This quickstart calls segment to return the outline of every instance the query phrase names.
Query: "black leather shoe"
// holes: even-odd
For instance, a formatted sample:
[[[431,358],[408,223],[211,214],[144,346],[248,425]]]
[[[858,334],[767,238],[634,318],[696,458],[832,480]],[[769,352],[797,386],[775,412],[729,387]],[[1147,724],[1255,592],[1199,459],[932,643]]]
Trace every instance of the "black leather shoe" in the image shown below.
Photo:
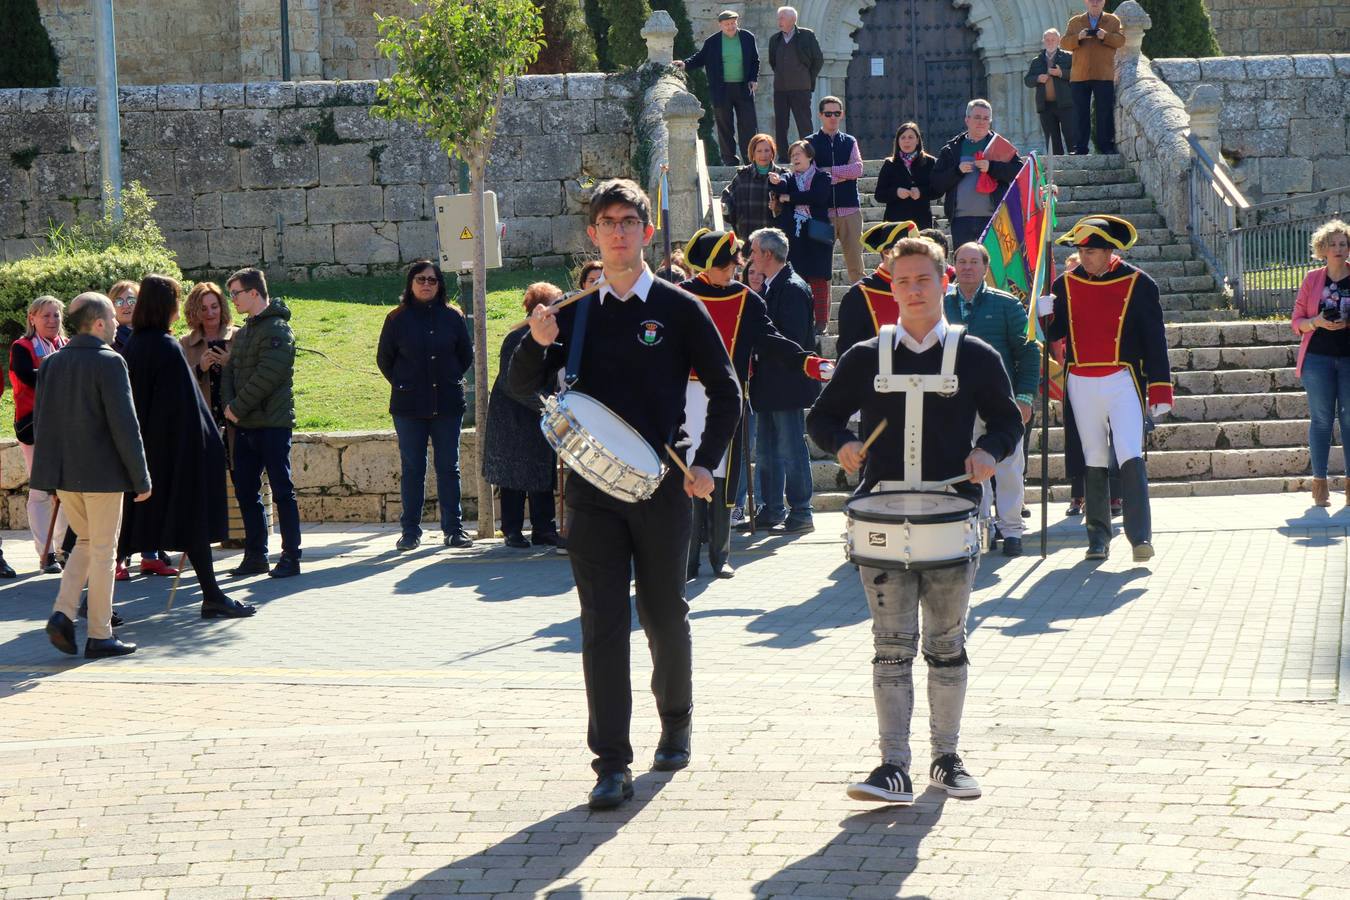
[[[284,578],[297,576],[301,573],[299,557],[283,553],[278,562],[271,570],[268,574],[273,578]]]
[[[95,659],[128,655],[134,653],[137,648],[136,644],[121,641],[114,636],[106,639],[86,639],[84,654],[86,659]]]
[[[242,618],[251,616],[256,613],[256,607],[221,595],[221,597],[204,599],[201,606],[201,618],[205,619],[222,618]]]
[[[770,532],[775,535],[780,534],[801,534],[813,532],[815,530],[813,520],[809,518],[794,518],[790,516],[781,523],[771,528]]]
[[[405,552],[415,549],[419,546],[421,541],[419,536],[404,533],[396,543],[396,552]]]
[[[473,546],[473,541],[464,530],[461,528],[446,534],[444,540],[445,545],[454,548],[467,548]]]
[[[41,569],[43,574],[61,574],[63,571],[63,567],[55,552],[49,552]]]
[[[511,548],[520,549],[528,549],[531,545],[529,541],[520,533],[513,533],[505,536],[504,541],[504,545]]]
[[[0,551],[0,578],[11,579],[17,577],[16,571],[4,561],[3,553]]]
[[[540,532],[532,532],[531,541],[533,545],[543,546],[564,547],[566,542],[556,530],[549,530]]]
[[[45,630],[52,645],[62,652],[74,656],[78,651],[75,642],[75,629],[74,624],[64,613],[54,612],[48,620]]]
[[[695,562],[687,566],[686,577],[687,582],[697,579],[699,575],[700,567],[699,562]]]
[[[258,556],[253,556],[246,554],[237,567],[230,571],[231,577],[245,577],[260,574],[265,574],[269,572],[269,565],[266,555]]]
[[[1084,503],[1083,498],[1073,497],[1065,514],[1068,517],[1077,517],[1083,515],[1084,509]]]
[[[631,772],[625,771],[605,773],[599,777],[588,798],[589,809],[600,810],[615,808],[633,797],[633,790]]]
[[[654,754],[652,769],[656,771],[677,771],[687,766],[690,760],[691,734],[691,725],[683,728],[668,732],[664,729]]]
[[[729,579],[735,577],[735,569],[725,562],[722,562],[713,566],[713,574],[716,578],[723,579]]]
[[[1085,555],[1085,559],[1090,560],[1106,560],[1109,556],[1109,543],[1104,537],[1100,537],[1096,535],[1090,535],[1088,548]]]
[[[1007,557],[1013,557],[1020,556],[1023,551],[1023,543],[1021,537],[1005,537],[1003,540],[1003,554]]]

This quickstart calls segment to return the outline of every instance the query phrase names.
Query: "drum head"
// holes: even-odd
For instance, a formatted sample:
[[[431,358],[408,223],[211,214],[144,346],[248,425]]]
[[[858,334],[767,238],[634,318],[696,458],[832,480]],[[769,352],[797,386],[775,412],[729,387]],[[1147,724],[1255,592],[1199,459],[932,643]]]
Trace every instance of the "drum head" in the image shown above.
[[[956,494],[941,492],[890,491],[874,493],[853,498],[846,503],[845,510],[850,517],[862,521],[881,523],[906,521],[910,522],[936,524],[961,521],[975,515],[976,505],[970,500]]]
[[[574,391],[569,391],[559,397],[559,403],[567,408],[585,430],[605,449],[642,473],[653,476],[661,474],[660,458],[640,434],[606,406],[588,395]]]

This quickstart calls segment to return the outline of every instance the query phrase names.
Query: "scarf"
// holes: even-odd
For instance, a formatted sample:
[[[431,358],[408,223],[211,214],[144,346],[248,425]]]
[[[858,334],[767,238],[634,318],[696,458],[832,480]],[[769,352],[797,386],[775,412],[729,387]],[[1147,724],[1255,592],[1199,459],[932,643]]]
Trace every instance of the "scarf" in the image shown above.
[[[764,166],[755,165],[755,170],[758,175],[765,176],[772,170],[772,164]]]
[[[907,154],[902,152],[899,155],[901,160],[908,170],[912,171],[912,167],[920,152],[916,149],[916,151]]]
[[[799,204],[794,207],[793,218],[795,225],[795,236],[800,237],[805,222],[811,218],[810,204]],[[807,192],[817,172],[814,162],[804,172],[793,174],[798,192]]]
[[[32,338],[35,357],[40,360],[56,352],[64,346],[66,341],[59,336],[52,341],[48,341],[35,333]]]

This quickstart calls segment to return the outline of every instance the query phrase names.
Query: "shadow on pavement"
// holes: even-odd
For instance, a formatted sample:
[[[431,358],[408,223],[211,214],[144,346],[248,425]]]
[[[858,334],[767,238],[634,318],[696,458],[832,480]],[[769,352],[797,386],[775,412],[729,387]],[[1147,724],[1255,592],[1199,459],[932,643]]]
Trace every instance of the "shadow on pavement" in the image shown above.
[[[935,828],[942,816],[947,798],[943,793],[931,789],[917,797],[915,805],[910,807],[888,805],[847,817],[841,821],[839,833],[817,852],[793,863],[753,887],[756,900],[793,896],[812,895],[814,885],[827,886],[832,897],[844,886],[866,884],[867,896],[884,896],[909,899],[928,898],[926,894],[903,895],[899,893],[905,881],[918,867],[918,849],[924,837]],[[867,866],[863,882],[857,879],[865,862]]]
[[[1144,594],[1143,587],[1126,587],[1130,582],[1150,575],[1149,569],[1138,567],[1122,572],[1102,572],[1095,563],[1083,561],[1067,569],[1050,570],[1029,586],[1020,599],[1008,596],[1026,576],[1011,585],[1008,590],[973,607],[969,613],[967,634],[971,634],[990,618],[1014,620],[999,627],[1000,633],[1009,636],[1060,633],[1068,630],[1053,623],[1107,616]]]
[[[818,591],[816,595],[798,604],[780,606],[763,613],[746,625],[746,632],[768,636],[750,645],[778,648],[796,648],[806,646],[822,639],[820,631],[858,624],[869,618],[868,607],[857,579],[857,569],[852,563],[842,562],[828,575],[832,584]]]
[[[613,838],[649,804],[676,773],[646,772],[634,778],[634,798],[616,810],[593,812],[583,805],[578,805],[527,827],[478,853],[450,863],[406,886],[385,895],[390,900],[409,900],[420,897],[460,894],[491,895],[517,894],[563,898],[582,897],[583,892],[578,884],[566,885],[544,894],[543,887],[574,872],[593,852]]]

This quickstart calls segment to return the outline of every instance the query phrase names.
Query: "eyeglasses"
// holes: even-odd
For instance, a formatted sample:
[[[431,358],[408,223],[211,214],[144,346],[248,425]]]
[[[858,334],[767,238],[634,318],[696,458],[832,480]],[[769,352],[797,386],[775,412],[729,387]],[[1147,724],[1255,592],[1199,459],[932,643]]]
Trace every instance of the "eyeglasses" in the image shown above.
[[[598,219],[595,226],[600,233],[608,235],[616,232],[629,233],[639,231],[644,225],[643,221],[636,217],[628,217],[618,220],[604,218]]]
[[[234,289],[229,291],[231,298],[236,298],[242,294],[249,292],[250,289]]]
[[[435,276],[416,276],[412,279],[414,283],[425,285],[438,285],[441,281]]]
[[[839,117],[843,115],[842,111],[826,111],[821,113],[822,117],[832,118]]]
[[[114,303],[117,307],[125,308],[134,306],[137,301],[136,297],[130,295],[126,295],[115,300]]]

